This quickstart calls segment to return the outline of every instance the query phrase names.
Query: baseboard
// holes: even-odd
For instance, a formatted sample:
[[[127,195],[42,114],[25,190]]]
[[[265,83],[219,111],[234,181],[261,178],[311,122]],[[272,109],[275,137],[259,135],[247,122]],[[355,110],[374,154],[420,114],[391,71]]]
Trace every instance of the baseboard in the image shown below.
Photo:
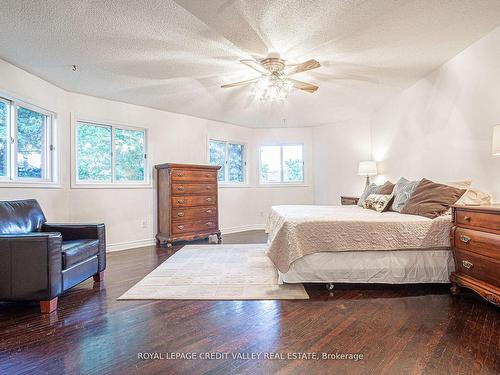
[[[106,246],[106,252],[112,252],[126,250],[140,247],[151,246],[157,244],[154,238],[150,239],[146,239],[110,244]],[[265,224],[253,224],[251,225],[247,225],[235,227],[225,228],[221,229],[222,234],[230,234],[240,232],[255,230],[265,230]]]
[[[135,248],[148,246],[155,245],[155,239],[153,238],[151,239],[147,239],[131,241],[111,244],[106,245],[106,251],[108,252],[112,252],[126,250]]]
[[[250,224],[252,225],[247,225],[234,227],[226,228],[221,228],[222,235],[223,234],[230,234],[240,232],[255,230],[264,230],[266,225],[262,224]]]

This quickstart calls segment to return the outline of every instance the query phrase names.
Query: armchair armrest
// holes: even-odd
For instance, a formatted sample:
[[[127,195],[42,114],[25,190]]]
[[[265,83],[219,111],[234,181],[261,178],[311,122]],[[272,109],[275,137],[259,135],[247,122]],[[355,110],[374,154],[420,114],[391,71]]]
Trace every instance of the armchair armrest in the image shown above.
[[[61,248],[62,238],[60,233],[48,233],[32,232],[34,233],[0,235],[0,279],[0,300],[50,300],[62,292],[62,271]]]
[[[105,227],[104,224],[72,224],[50,223],[44,223],[42,226],[42,232],[57,232],[61,233],[64,241],[84,239],[99,239],[99,232],[104,230]]]
[[[48,223],[44,223],[42,226],[42,232],[60,232],[64,241],[88,239],[94,239],[99,240],[99,254],[98,259],[99,265],[98,267],[100,272],[104,270],[106,265],[106,255],[105,224],[70,224]]]

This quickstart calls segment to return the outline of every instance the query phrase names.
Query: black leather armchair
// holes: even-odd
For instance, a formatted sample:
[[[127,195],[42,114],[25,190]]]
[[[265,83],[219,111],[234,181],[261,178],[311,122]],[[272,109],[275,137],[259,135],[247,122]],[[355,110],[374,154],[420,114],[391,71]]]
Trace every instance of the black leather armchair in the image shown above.
[[[0,301],[40,301],[41,313],[48,313],[54,311],[57,307],[58,296],[67,290],[92,276],[97,283],[103,280],[103,272],[106,266],[106,257],[105,228],[104,224],[48,224],[37,200],[32,200],[0,201]]]

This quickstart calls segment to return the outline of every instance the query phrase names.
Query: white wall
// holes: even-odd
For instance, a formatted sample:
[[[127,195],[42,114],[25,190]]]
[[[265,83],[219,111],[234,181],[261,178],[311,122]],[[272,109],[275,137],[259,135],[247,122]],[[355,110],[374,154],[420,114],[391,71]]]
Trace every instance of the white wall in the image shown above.
[[[61,188],[0,188],[0,199],[36,198],[40,201],[49,220],[71,222],[104,221],[108,229],[108,242],[115,248],[144,244],[152,240],[155,232],[155,192],[153,188],[129,189],[72,189],[70,185],[70,132],[71,116],[147,127],[149,131],[151,165],[166,162],[207,163],[207,138],[214,137],[245,142],[248,147],[248,186],[235,188],[220,187],[220,225],[225,232],[263,227],[270,206],[277,204],[338,204],[340,195],[360,195],[365,180],[356,174],[358,162],[372,157],[379,161],[380,181],[387,178],[396,181],[401,175],[411,179],[425,177],[440,181],[473,179],[476,185],[493,193],[496,200],[500,200],[500,158],[491,156],[492,125],[500,123],[500,27],[465,50],[440,68],[394,98],[368,118],[314,128],[268,129],[252,129],[67,92],[5,62],[0,59],[0,94],[8,94],[57,113],[61,184]],[[258,185],[258,145],[277,142],[304,142],[306,155],[306,180],[304,186],[290,187],[263,187]]]
[[[374,114],[371,121],[372,131],[372,155],[377,160],[384,176],[394,181],[401,176],[413,179],[425,177],[439,181],[472,179],[474,184],[493,194],[496,201],[500,201],[500,157],[492,157],[491,148],[493,126],[500,123],[500,28],[497,28],[439,68],[393,99]]]
[[[71,189],[70,134],[71,122],[80,117],[91,120],[148,127],[149,131],[149,146],[150,166],[164,162],[207,163],[207,142],[209,137],[223,138],[247,143],[249,153],[247,158],[249,183],[244,187],[221,187],[219,191],[220,205],[219,221],[223,232],[262,228],[271,205],[278,204],[313,203],[314,197],[312,165],[312,128],[278,129],[253,129],[101,99],[84,95],[69,93],[5,62],[0,59],[0,94],[8,94],[57,113],[61,188],[0,188],[0,199],[35,198],[39,200],[49,221],[70,222],[106,222],[108,243],[111,249],[123,248],[151,243],[156,230],[156,192],[154,188],[123,189]],[[306,184],[296,187],[264,187],[257,184],[258,145],[276,142],[304,142],[306,153]]]
[[[358,162],[371,159],[371,152],[370,123],[368,118],[361,117],[358,120],[313,128],[313,140],[314,148],[313,152],[314,168],[314,195],[316,204],[340,204],[340,195],[359,196],[363,190],[366,178],[357,175]]]

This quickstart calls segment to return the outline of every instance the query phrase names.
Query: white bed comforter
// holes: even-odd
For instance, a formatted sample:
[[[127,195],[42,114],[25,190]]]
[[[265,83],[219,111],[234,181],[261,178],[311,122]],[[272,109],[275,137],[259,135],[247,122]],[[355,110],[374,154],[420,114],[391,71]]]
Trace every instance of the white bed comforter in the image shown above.
[[[450,247],[451,215],[446,215],[433,219],[412,215],[406,215],[394,212],[379,213],[373,210],[363,208],[356,206],[326,206],[295,205],[291,206],[273,206],[267,222],[266,228],[269,238],[267,254],[280,272],[287,272],[291,264],[296,260],[310,254],[321,252],[377,250],[441,249]]]

